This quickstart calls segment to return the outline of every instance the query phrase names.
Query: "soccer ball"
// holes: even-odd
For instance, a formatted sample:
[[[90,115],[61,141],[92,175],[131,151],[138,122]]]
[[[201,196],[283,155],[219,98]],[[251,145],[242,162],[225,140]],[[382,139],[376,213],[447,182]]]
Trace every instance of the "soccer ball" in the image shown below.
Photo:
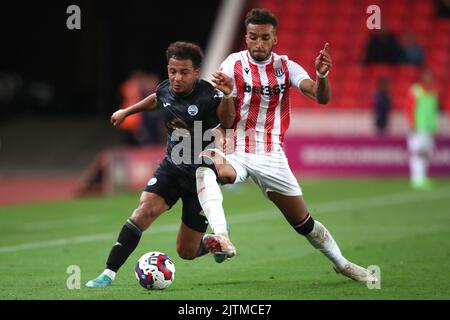
[[[175,266],[174,264],[167,255],[161,252],[148,252],[141,257],[137,262],[135,268],[135,276],[140,285],[146,289],[151,290],[161,290],[170,286],[175,278]]]

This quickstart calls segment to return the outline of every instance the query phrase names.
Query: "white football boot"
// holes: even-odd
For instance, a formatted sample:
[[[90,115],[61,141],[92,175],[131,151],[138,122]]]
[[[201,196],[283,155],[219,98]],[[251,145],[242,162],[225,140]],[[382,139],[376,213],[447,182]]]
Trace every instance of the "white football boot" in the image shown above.
[[[348,262],[343,268],[339,269],[335,266],[333,266],[333,268],[336,272],[341,274],[355,281],[364,282],[372,282],[370,283],[378,282],[378,278],[367,269],[364,268],[351,262]]]

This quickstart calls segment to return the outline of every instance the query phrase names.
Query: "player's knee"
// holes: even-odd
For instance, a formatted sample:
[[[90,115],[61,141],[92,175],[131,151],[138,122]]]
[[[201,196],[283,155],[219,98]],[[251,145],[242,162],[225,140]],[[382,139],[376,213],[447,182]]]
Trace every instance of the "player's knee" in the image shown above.
[[[156,211],[154,207],[151,202],[152,201],[141,201],[138,210],[139,214],[147,218],[155,218],[156,216]]]
[[[196,178],[202,181],[206,178],[205,177],[207,174],[209,168],[207,167],[202,167],[204,166],[197,168],[196,171]]]
[[[177,248],[177,252],[180,258],[186,260],[191,260],[195,259],[197,252],[196,250],[193,250],[184,246],[180,245],[178,245]]]
[[[137,208],[133,214],[133,219],[137,220],[137,221],[141,222],[144,226],[148,224],[149,225],[160,215],[163,210],[156,205],[150,200],[141,200],[140,203],[139,207]]]
[[[197,188],[202,186],[205,187],[210,185],[211,183],[215,183],[217,179],[217,171],[213,164],[212,166],[205,166],[199,167],[196,171]]]
[[[201,167],[198,168],[197,171],[200,174],[206,170],[207,168],[211,169],[217,176],[217,170],[213,157],[208,153],[204,154],[203,152],[200,157]]]
[[[201,153],[200,158],[202,158],[202,167],[198,168],[196,173],[197,179],[203,180],[206,175],[210,175],[211,171],[206,170],[211,169],[214,173],[216,179],[222,184],[231,184],[235,182],[236,176],[234,170],[229,166],[224,158],[216,154],[216,151],[208,150]]]
[[[229,170],[225,167],[227,166],[219,166],[217,170],[220,183],[223,184],[230,184],[234,183],[236,177],[229,173]]]
[[[204,181],[209,177],[213,177],[215,178],[213,179],[218,181],[222,184],[231,184],[234,182],[235,178],[236,177],[231,174],[230,175],[229,169],[224,165],[219,165],[217,166],[213,164],[211,165],[206,165],[201,167],[196,170],[196,176],[199,182],[200,181]]]

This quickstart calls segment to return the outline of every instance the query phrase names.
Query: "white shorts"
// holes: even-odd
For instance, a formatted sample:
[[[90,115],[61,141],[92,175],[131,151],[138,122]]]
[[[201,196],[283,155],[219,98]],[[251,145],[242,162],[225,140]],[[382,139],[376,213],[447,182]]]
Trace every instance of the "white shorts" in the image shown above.
[[[217,154],[226,159],[236,172],[236,179],[233,184],[244,182],[250,177],[261,189],[266,197],[268,192],[274,192],[288,196],[297,196],[302,195],[302,191],[296,179],[289,166],[288,161],[285,155],[284,150],[276,151],[269,153],[259,154],[240,152],[237,151],[231,154],[226,155],[218,149],[213,149]]]
[[[430,156],[433,151],[435,146],[434,144],[434,140],[433,135],[428,133],[419,132],[417,133],[411,133],[408,137],[408,148],[411,153],[426,153]]]

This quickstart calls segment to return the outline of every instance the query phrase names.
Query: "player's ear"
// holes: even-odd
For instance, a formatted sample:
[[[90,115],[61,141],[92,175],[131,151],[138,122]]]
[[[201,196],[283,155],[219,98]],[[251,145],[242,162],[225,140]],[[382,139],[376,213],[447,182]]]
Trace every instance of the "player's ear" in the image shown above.
[[[194,73],[195,77],[199,78],[201,73],[201,69],[199,68],[194,68]]]

